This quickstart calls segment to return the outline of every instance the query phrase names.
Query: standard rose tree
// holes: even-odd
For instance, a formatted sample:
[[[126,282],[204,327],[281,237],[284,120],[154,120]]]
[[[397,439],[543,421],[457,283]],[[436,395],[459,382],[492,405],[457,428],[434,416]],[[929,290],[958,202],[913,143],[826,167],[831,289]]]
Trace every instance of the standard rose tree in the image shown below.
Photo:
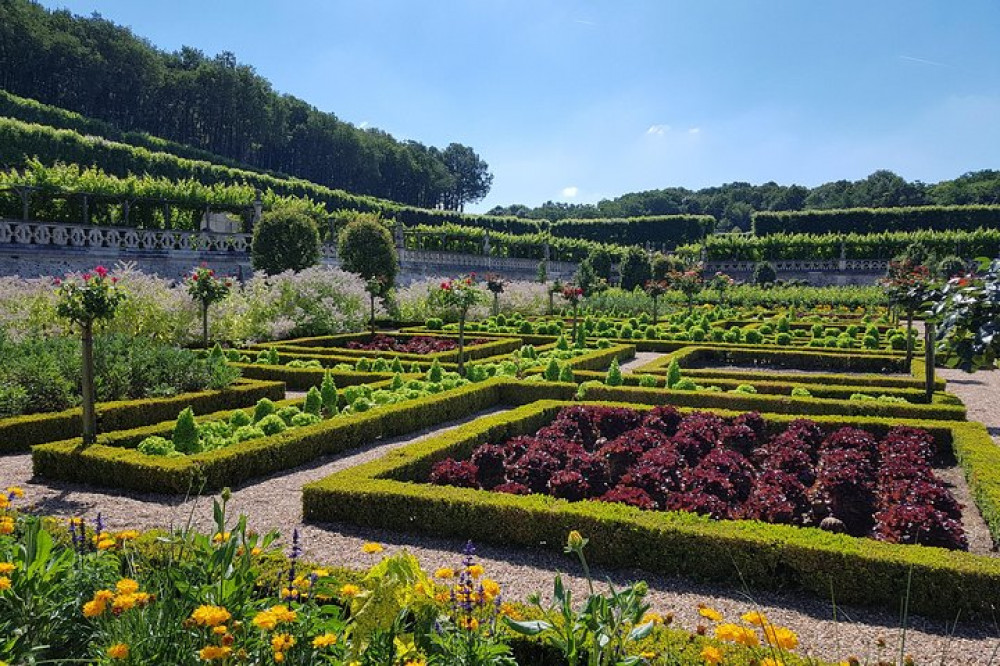
[[[222,278],[216,277],[215,272],[203,264],[193,270],[185,279],[185,284],[189,295],[200,305],[202,318],[202,339],[203,347],[207,348],[209,344],[209,332],[208,311],[210,306],[225,299],[233,288],[233,282],[231,278],[227,277]]]
[[[57,292],[57,314],[80,327],[82,342],[82,376],[81,380],[83,435],[84,446],[96,443],[96,416],[93,349],[93,326],[95,322],[113,318],[116,310],[125,297],[125,293],[118,284],[117,278],[109,277],[107,269],[98,265],[94,270],[79,277],[69,276],[62,280],[56,280]]]
[[[485,300],[485,293],[477,286],[474,273],[463,277],[443,281],[435,294],[438,304],[444,308],[458,311],[459,318],[458,373],[464,375],[464,336],[466,319],[470,308],[481,303]]]

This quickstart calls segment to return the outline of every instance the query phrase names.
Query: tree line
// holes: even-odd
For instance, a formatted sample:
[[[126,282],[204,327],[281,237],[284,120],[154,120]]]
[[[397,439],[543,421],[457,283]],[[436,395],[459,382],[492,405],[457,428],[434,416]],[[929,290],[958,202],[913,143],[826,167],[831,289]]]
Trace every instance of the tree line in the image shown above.
[[[561,220],[566,218],[583,219],[649,216],[654,215],[710,215],[719,220],[719,231],[735,230],[750,231],[752,214],[759,211],[795,211],[813,209],[875,208],[938,205],[1000,204],[1000,171],[986,170],[967,173],[955,179],[932,184],[907,181],[891,171],[880,170],[859,181],[838,180],[810,188],[795,184],[786,186],[771,182],[760,185],[738,182],[697,190],[675,187],[627,194],[593,204],[576,204],[550,201],[533,209],[520,204],[490,209],[488,215],[508,215],[531,219]]]
[[[276,93],[269,81],[227,51],[213,57],[189,46],[172,53],[164,52],[125,28],[99,16],[81,17],[64,10],[50,11],[29,0],[0,0],[0,89],[106,122],[124,132],[143,132],[213,153],[252,167],[288,174],[333,188],[423,207],[458,210],[487,196],[493,180],[487,164],[469,147],[454,142],[443,149],[413,141],[399,141],[380,129],[360,129],[293,96]]]

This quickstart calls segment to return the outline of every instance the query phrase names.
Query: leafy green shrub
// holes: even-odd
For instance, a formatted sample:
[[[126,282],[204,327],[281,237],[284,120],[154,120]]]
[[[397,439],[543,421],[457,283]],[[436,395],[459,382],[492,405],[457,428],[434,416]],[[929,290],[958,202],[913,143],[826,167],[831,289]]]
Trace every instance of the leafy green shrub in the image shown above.
[[[760,344],[763,339],[761,332],[755,329],[750,329],[745,332],[744,339],[746,343],[751,344]]]
[[[250,425],[237,428],[233,435],[234,439],[238,442],[242,442],[250,440],[264,437],[265,433],[258,427],[254,425]]]
[[[233,412],[230,417],[229,422],[233,429],[252,424],[254,419],[244,410],[240,409]]]
[[[893,334],[888,340],[891,349],[896,350],[905,350],[907,345],[906,341],[906,337],[902,334]]]
[[[681,381],[682,377],[681,369],[679,363],[675,357],[671,361],[668,367],[666,379],[666,384],[667,388],[674,388]]]
[[[320,239],[317,225],[309,216],[298,210],[291,208],[278,208],[264,214],[254,227],[251,249],[253,267],[272,276],[288,270],[300,271],[318,263],[320,258]]]
[[[794,387],[791,391],[791,397],[811,397],[812,395],[810,391],[802,387]]]
[[[747,384],[740,384],[734,389],[730,391],[732,393],[757,394],[757,389],[753,385]]]
[[[425,326],[428,330],[432,330],[439,331],[443,329],[444,323],[441,318],[430,318],[425,321]]]
[[[305,413],[314,415],[318,417],[320,416],[323,405],[322,395],[320,391],[317,387],[313,386],[307,392],[302,411]]]
[[[640,387],[649,388],[656,388],[659,382],[656,376],[651,374],[641,374],[638,379]]]
[[[148,455],[168,456],[176,453],[173,441],[167,439],[159,436],[152,436],[144,439],[140,442],[137,448],[141,453]]]
[[[695,391],[699,389],[698,385],[690,378],[682,378],[669,388],[673,390],[682,391]]]
[[[264,417],[255,424],[265,435],[269,436],[277,434],[284,431],[287,427],[286,422],[276,413]]]
[[[792,339],[790,334],[786,332],[781,332],[776,334],[775,340],[777,345],[782,346],[787,346],[791,344]]]
[[[18,415],[23,414],[29,401],[29,397],[27,392],[23,387],[10,383],[0,383],[0,418],[5,418]]]
[[[622,374],[618,363],[617,358],[613,358],[604,382],[608,386],[621,386],[623,382]]]
[[[185,454],[190,454],[197,453],[200,449],[199,433],[195,420],[193,411],[190,407],[186,407],[178,416],[172,436],[174,448],[178,451]]]
[[[273,401],[267,398],[264,398],[257,402],[254,409],[253,420],[255,424],[259,422],[266,417],[276,413],[276,407]]]

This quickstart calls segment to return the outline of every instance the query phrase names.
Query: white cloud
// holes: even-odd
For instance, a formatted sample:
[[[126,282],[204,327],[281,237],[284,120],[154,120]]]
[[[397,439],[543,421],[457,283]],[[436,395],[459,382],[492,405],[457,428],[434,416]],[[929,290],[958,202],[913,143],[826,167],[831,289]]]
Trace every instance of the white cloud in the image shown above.
[[[646,134],[651,135],[663,135],[670,130],[670,126],[665,124],[653,124],[646,130]]]
[[[360,123],[358,127],[361,129],[365,129],[369,127],[370,123],[366,120]]]
[[[692,135],[695,135],[700,134],[701,130],[699,127],[693,127],[688,129],[688,133]]]
[[[575,186],[569,186],[562,189],[562,196],[565,198],[574,198],[578,195],[579,189]]]

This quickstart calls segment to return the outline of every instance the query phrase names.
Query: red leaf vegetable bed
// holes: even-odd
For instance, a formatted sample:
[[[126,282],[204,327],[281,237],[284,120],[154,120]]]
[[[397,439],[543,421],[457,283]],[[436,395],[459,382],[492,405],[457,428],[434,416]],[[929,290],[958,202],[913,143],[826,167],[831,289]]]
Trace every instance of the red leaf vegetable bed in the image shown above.
[[[347,348],[356,350],[371,351],[386,351],[416,354],[426,354],[450,351],[458,347],[457,341],[445,338],[418,336],[406,339],[402,339],[385,335],[377,335],[366,341],[351,341],[346,344]],[[470,340],[469,346],[484,344],[492,340]]]
[[[773,523],[816,526],[889,542],[968,549],[961,521],[961,508],[944,483],[933,475],[934,443],[930,434],[918,428],[896,427],[880,440],[865,430],[847,427],[828,433],[812,420],[799,419],[776,434],[758,413],[750,412],[728,420],[703,411],[683,415],[670,405],[644,412],[612,407],[576,406],[562,409],[552,423],[529,435],[479,446],[468,460],[445,459],[434,466],[429,480],[433,483],[519,494],[542,493],[573,501],[588,499],[629,504],[647,510],[690,511],[722,519],[750,519]]]

